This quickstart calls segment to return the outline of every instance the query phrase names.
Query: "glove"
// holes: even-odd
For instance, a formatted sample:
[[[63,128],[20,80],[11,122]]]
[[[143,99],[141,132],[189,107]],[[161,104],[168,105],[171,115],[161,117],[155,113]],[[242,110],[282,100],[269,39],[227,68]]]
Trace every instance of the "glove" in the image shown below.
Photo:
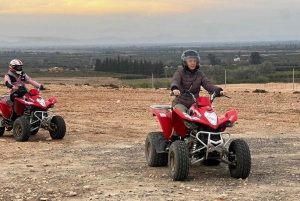
[[[46,90],[46,88],[42,85],[40,85],[39,89],[42,90]]]

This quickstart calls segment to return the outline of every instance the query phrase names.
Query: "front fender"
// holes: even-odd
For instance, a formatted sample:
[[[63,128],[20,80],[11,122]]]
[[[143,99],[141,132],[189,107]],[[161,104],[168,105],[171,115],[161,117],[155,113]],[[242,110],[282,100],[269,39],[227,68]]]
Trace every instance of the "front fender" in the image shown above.
[[[180,135],[180,136],[185,137],[187,129],[183,121],[183,119],[190,120],[192,120],[187,118],[188,115],[182,111],[176,108],[173,108],[173,112],[172,114],[173,120],[172,118],[175,131]]]
[[[228,111],[225,115],[225,116],[228,120],[228,121],[232,123],[236,121],[237,121],[238,118],[237,111],[235,109]]]
[[[219,125],[222,125],[223,123],[222,130],[223,132],[226,128],[226,123],[228,122],[232,123],[236,122],[238,118],[237,112],[234,108],[234,110],[231,110],[229,111],[219,118]]]

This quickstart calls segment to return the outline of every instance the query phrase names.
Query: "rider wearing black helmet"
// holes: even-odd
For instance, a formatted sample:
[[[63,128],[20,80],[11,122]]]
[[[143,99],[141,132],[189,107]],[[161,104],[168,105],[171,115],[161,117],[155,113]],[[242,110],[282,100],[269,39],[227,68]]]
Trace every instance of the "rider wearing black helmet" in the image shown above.
[[[188,110],[193,103],[192,97],[184,96],[180,96],[180,90],[187,90],[191,92],[198,99],[201,86],[209,92],[219,91],[221,95],[226,95],[222,88],[216,86],[212,84],[204,74],[203,72],[199,70],[200,64],[200,57],[196,51],[192,50],[187,50],[183,52],[181,57],[181,61],[183,69],[178,70],[173,76],[171,86],[171,90],[176,96],[173,102],[174,106],[173,107],[188,113]],[[193,125],[190,124],[186,125],[188,128],[193,129]],[[189,122],[184,122],[187,123]]]

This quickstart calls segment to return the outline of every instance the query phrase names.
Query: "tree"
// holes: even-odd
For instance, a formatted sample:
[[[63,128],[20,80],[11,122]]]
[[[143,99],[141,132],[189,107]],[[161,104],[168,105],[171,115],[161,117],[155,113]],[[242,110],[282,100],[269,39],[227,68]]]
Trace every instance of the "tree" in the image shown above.
[[[240,58],[241,56],[241,51],[239,51],[237,56]]]
[[[259,53],[260,52],[252,52],[250,58],[250,64],[253,65],[257,65],[262,63],[262,58]]]
[[[213,53],[209,53],[207,57],[210,61],[210,64],[213,66],[222,64],[221,63],[221,59],[217,58],[216,57]]]

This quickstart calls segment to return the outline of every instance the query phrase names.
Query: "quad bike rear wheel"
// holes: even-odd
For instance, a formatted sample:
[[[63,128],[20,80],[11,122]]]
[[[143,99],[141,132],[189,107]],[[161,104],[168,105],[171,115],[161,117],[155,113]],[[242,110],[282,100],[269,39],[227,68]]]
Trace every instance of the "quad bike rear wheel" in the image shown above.
[[[5,127],[0,127],[0,137],[3,136],[3,135],[5,131]]]
[[[189,157],[189,153],[188,148],[185,142],[179,140],[175,140],[171,145],[169,151],[168,157],[169,171],[171,178],[175,181],[184,181],[187,177],[189,173],[190,162]]]
[[[66,125],[64,119],[60,116],[56,116],[52,117],[50,125],[50,129],[49,131],[50,135],[52,138],[53,139],[61,139],[65,136],[66,130]]]
[[[244,179],[248,177],[250,172],[251,166],[251,157],[249,148],[247,144],[244,140],[239,139],[232,141],[229,147],[229,152],[233,153],[228,155],[228,160],[234,164],[235,165],[229,165],[229,168],[231,176],[235,178],[240,178]]]
[[[166,153],[157,153],[155,147],[155,143],[158,138],[164,135],[163,134],[162,132],[150,132],[147,136],[145,143],[145,153],[147,164],[151,167],[166,166],[168,162],[168,154]]]
[[[28,141],[29,138],[31,133],[31,128],[29,120],[28,121],[27,117],[21,116],[22,117],[18,117],[14,122],[13,127],[13,134],[16,141],[25,142],[23,141]]]

